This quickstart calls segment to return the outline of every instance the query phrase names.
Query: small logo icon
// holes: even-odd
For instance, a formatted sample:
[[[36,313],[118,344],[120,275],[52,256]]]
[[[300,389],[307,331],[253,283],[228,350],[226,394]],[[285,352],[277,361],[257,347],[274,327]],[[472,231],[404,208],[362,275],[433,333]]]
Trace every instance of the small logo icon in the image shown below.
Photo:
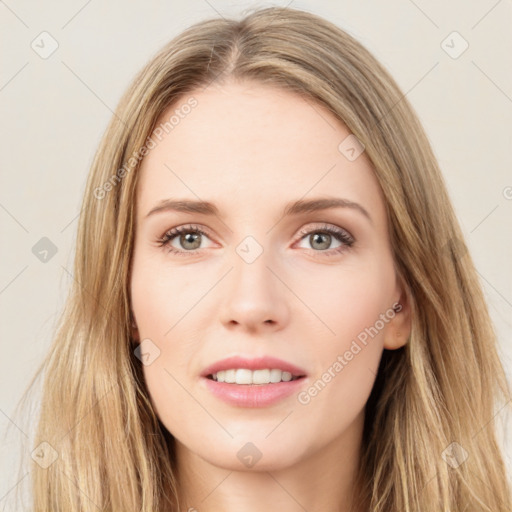
[[[442,453],[442,457],[444,461],[454,469],[460,466],[468,457],[468,453],[461,445],[456,442],[452,442]]]
[[[251,468],[262,458],[262,452],[251,442],[247,442],[237,453],[237,457],[246,467]]]
[[[46,263],[57,253],[58,249],[52,241],[46,237],[42,237],[32,248],[32,252],[41,262]]]
[[[350,162],[354,161],[364,152],[365,148],[364,144],[353,134],[350,134],[339,144],[338,149]]]
[[[31,48],[43,59],[47,59],[58,49],[59,45],[56,39],[50,34],[46,31],[42,31],[31,43]]]
[[[449,259],[453,253],[454,258],[458,260],[465,256],[468,251],[466,244],[461,240],[457,238],[453,238],[446,243],[444,247],[444,253]]]
[[[263,247],[257,242],[255,238],[251,236],[247,236],[237,247],[236,250],[237,254],[247,263],[250,264],[254,262],[263,252]]]
[[[46,442],[41,442],[31,453],[31,457],[41,468],[46,469],[50,466],[56,461],[58,457],[58,453],[50,444]]]
[[[441,47],[452,59],[456,59],[460,57],[467,49],[469,46],[469,44],[458,31],[452,31],[441,43]]]
[[[138,347],[134,351],[135,356],[142,362],[144,366],[148,366],[152,364],[160,355],[160,349],[151,339],[147,338],[142,340]]]

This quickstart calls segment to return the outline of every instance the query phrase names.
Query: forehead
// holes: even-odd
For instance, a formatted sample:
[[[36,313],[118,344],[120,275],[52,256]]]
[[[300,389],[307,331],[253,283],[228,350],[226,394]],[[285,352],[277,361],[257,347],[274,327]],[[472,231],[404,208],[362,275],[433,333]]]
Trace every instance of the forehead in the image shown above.
[[[363,153],[354,161],[348,160],[338,147],[351,134],[347,127],[324,106],[300,95],[272,86],[255,82],[232,82],[222,85],[212,84],[205,90],[192,91],[166,110],[157,124],[164,123],[175,114],[171,127],[157,137],[153,136],[155,144],[142,162],[137,201],[145,212],[157,201],[170,197],[186,197],[245,204],[258,197],[253,206],[261,210],[268,203],[297,199],[309,195],[340,195],[354,200],[373,204],[373,208],[383,207],[379,188],[370,162]],[[193,98],[195,108],[181,108]]]

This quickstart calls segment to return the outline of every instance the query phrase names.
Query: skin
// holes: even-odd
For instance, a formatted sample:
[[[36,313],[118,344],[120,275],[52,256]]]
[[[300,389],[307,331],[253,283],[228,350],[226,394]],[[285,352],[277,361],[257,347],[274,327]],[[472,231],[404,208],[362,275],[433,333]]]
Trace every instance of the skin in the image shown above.
[[[326,109],[293,93],[258,82],[230,82],[190,93],[199,104],[143,158],[136,196],[136,228],[131,283],[135,341],[149,339],[160,351],[159,357],[143,368],[148,390],[157,415],[176,440],[182,510],[251,512],[265,510],[295,511],[356,510],[351,497],[360,451],[365,405],[373,386],[383,348],[393,350],[404,345],[410,332],[410,311],[406,294],[394,270],[384,200],[366,153],[350,162],[337,147],[351,132]],[[246,408],[225,404],[208,391],[198,375],[205,367],[228,356],[276,356],[307,370],[302,389],[307,390],[349,349],[353,340],[399,300],[403,308],[306,404],[299,403],[296,394],[265,408]],[[316,197],[342,197],[358,203],[368,211],[371,221],[354,208],[339,208],[287,217],[281,215],[287,202]],[[146,216],[161,200],[172,198],[213,201],[219,208],[219,216],[165,210]],[[177,235],[170,246],[187,254],[174,255],[156,241],[171,228],[193,224],[207,231],[198,250]],[[355,240],[350,248],[333,237],[316,243],[313,237],[324,224],[345,229]],[[235,248],[250,234],[264,251],[251,265],[239,256]],[[249,441],[263,454],[252,468],[245,467],[236,454]],[[161,116],[167,121],[176,104]]]

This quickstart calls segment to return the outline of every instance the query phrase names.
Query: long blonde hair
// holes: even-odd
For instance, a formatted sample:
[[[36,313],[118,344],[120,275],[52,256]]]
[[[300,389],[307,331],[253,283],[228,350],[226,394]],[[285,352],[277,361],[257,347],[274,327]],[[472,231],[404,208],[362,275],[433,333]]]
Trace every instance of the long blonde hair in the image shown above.
[[[451,205],[435,156],[413,109],[390,75],[358,41],[336,26],[315,15],[298,10],[274,7],[252,11],[241,20],[211,19],[192,26],[167,44],[140,72],[123,97],[103,137],[89,175],[79,223],[72,286],[50,352],[37,373],[45,375],[34,447],[45,441],[59,454],[57,460],[45,469],[34,463],[32,474],[33,510],[38,512],[106,510],[136,512],[178,510],[173,439],[155,416],[131,340],[129,281],[133,247],[135,193],[140,162],[162,111],[199,89],[226,79],[253,80],[278,86],[326,106],[363,143],[385,198],[396,269],[410,292],[413,323],[409,341],[402,349],[384,352],[373,391],[367,404],[359,475],[361,503],[373,512],[478,511],[512,511],[510,488],[493,421],[497,402],[510,399],[510,390],[497,352],[496,339],[476,272]]]

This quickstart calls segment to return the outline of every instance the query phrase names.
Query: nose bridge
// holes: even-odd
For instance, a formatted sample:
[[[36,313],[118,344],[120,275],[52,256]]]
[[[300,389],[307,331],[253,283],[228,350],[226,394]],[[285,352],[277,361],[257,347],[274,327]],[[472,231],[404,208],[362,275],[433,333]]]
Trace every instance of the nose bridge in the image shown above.
[[[264,248],[254,237],[250,236],[244,239],[236,248],[233,260],[233,278],[235,287],[243,289],[247,288],[251,289],[254,293],[264,292],[268,293],[268,288],[272,286],[271,280],[272,274],[267,267],[271,265],[271,251],[268,247]]]
[[[253,236],[249,235],[243,239],[235,249],[235,253],[233,261],[232,291],[237,294],[243,296],[245,300],[252,302],[263,300],[269,301],[276,291],[275,288],[274,277],[268,267],[272,265],[272,258],[271,249],[258,242]]]
[[[281,324],[287,320],[288,312],[285,289],[269,268],[274,266],[274,259],[270,249],[265,247],[253,236],[246,236],[235,249],[232,260],[233,269],[230,273],[230,281],[224,302],[224,309],[222,313],[222,319],[224,323],[235,323],[253,327],[267,323],[276,324]]]

